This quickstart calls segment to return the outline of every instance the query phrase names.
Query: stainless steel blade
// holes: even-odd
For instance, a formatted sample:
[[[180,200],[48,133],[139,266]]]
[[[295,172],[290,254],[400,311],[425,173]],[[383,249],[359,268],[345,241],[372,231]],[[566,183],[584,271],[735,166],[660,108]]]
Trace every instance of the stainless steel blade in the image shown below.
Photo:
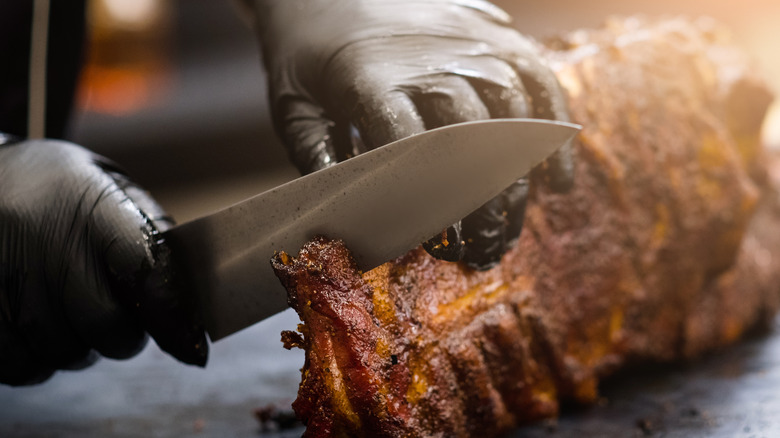
[[[286,292],[271,269],[270,260],[276,250],[295,254],[305,242],[317,235],[345,240],[361,269],[368,270],[401,255],[476,209],[526,173],[573,137],[579,130],[578,125],[534,119],[495,119],[454,125],[425,132],[390,144],[280,186],[216,213],[169,230],[164,235],[179,265],[184,267],[190,283],[195,290],[210,338],[215,341],[287,308]]]

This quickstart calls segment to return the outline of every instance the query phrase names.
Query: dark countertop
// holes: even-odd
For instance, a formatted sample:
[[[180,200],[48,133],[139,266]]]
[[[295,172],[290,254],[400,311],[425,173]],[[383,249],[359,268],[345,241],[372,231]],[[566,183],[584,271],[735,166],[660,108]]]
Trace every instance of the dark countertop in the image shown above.
[[[593,407],[567,410],[559,420],[549,422],[511,434],[512,437],[553,437],[557,438],[624,437],[652,437],[679,438],[706,437],[716,438],[737,437],[780,437],[780,324],[769,333],[744,340],[738,344],[690,362],[672,365],[629,369],[602,384],[602,402]]]
[[[152,341],[141,354],[128,361],[102,360],[90,368],[77,372],[60,372],[39,386],[15,388],[0,386],[0,437],[74,437],[89,436],[112,437],[141,437],[218,436],[253,437],[258,435],[259,424],[253,416],[253,409],[273,403],[289,406],[296,394],[303,358],[302,351],[288,351],[282,348],[279,333],[285,329],[295,329],[297,314],[286,312],[213,345],[208,366],[204,369],[182,365],[160,351]]]

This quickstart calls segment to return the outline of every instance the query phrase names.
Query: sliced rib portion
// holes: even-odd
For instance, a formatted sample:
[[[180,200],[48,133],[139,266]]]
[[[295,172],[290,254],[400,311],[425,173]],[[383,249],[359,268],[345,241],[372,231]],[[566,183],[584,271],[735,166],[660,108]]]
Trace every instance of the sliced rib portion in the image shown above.
[[[577,32],[552,42],[548,54],[569,94],[573,119],[585,127],[577,143],[576,187],[563,196],[547,189],[543,181],[533,181],[522,238],[495,269],[478,273],[461,265],[433,260],[421,248],[367,273],[358,272],[344,243],[318,238],[306,245],[295,259],[282,253],[272,262],[303,322],[299,334],[285,333],[285,343],[306,349],[303,379],[294,409],[307,426],[306,436],[495,436],[525,421],[556,415],[561,400],[589,403],[596,399],[598,379],[637,361],[670,361],[689,357],[732,342],[751,329],[769,323],[780,304],[780,208],[776,189],[780,178],[759,143],[760,125],[771,96],[742,55],[723,41],[723,33],[708,22],[652,21],[614,20],[602,30]]]

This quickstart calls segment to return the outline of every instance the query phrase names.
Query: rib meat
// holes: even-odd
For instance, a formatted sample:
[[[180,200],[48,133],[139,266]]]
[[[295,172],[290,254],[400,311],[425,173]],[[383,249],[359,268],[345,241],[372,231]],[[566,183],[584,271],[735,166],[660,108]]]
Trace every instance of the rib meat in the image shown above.
[[[296,258],[280,253],[272,263],[289,292],[289,302],[302,318],[300,333],[285,333],[285,344],[305,348],[306,360],[295,412],[306,423],[308,437],[341,436],[494,436],[526,421],[557,415],[560,401],[594,402],[600,378],[638,361],[674,361],[733,342],[746,332],[771,320],[780,303],[780,208],[776,188],[780,180],[759,140],[761,121],[772,96],[741,54],[724,42],[723,32],[709,22],[656,21],[613,20],[602,30],[576,32],[551,42],[546,52],[569,95],[573,119],[585,126],[577,142],[576,186],[567,194],[555,194],[537,180],[532,186],[523,233],[516,247],[492,270],[478,273],[462,265],[436,261],[419,248],[370,272],[359,273],[344,243],[318,238],[307,244]]]

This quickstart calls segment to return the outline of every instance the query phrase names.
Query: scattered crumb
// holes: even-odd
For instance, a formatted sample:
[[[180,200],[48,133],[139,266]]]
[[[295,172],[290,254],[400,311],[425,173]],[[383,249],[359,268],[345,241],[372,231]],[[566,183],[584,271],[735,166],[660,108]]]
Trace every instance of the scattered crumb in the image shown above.
[[[549,433],[553,433],[557,432],[558,428],[558,423],[557,418],[549,418],[544,421],[544,427],[545,431]]]
[[[206,423],[205,419],[199,418],[193,422],[193,430],[195,433],[199,433],[203,431],[205,427]]]
[[[261,432],[266,432],[290,429],[301,425],[294,413],[290,408],[282,409],[274,405],[266,405],[268,406],[258,408],[254,410],[253,414],[260,424],[260,428]]]
[[[295,331],[284,330],[281,334],[281,340],[285,349],[290,350],[294,348],[303,348],[304,340],[301,334]]]
[[[655,426],[652,420],[646,418],[643,418],[636,420],[636,426],[647,436],[651,435],[654,432]]]

